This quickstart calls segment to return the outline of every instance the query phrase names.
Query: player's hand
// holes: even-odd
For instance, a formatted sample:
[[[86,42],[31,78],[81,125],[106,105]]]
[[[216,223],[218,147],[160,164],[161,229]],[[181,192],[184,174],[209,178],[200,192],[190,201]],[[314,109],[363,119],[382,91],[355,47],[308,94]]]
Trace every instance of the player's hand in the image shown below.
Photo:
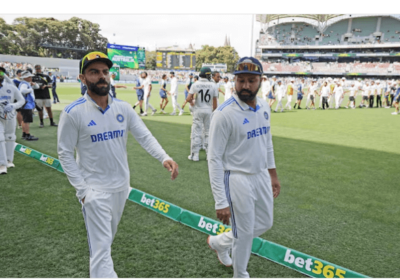
[[[45,84],[44,86],[40,87],[42,89],[46,88]]]
[[[276,178],[271,178],[271,181],[273,193],[273,197],[276,198],[279,196],[281,187],[280,184],[279,180]]]
[[[175,161],[171,160],[168,160],[164,161],[163,165],[170,173],[171,171],[171,180],[175,180],[177,178],[178,174],[178,165]]]
[[[229,220],[231,216],[230,207],[227,207],[222,209],[216,210],[216,214],[218,219],[224,223],[222,224],[229,225]]]

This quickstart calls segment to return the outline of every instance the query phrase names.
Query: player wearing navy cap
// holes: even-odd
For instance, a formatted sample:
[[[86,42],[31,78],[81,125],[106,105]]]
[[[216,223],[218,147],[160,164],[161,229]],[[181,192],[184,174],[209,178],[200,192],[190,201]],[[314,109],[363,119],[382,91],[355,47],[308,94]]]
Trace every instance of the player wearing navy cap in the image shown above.
[[[270,124],[271,111],[269,105],[262,98],[258,98],[257,94],[261,86],[262,65],[258,60],[252,57],[244,57],[239,60],[234,69],[236,95],[234,95],[215,110],[212,116],[210,132],[208,158],[210,181],[215,203],[217,217],[225,224],[229,224],[229,218],[232,224],[232,231],[208,237],[208,243],[211,249],[215,250],[221,263],[227,266],[233,265],[234,277],[249,277],[247,267],[251,252],[253,238],[259,236],[272,227],[273,221],[273,199],[279,195],[280,185],[276,171]],[[232,259],[228,254],[232,248]]]
[[[62,167],[70,182],[76,188],[76,194],[82,205],[82,210],[86,226],[90,256],[90,277],[97,278],[117,278],[111,255],[111,249],[130,189],[130,174],[126,149],[129,131],[136,140],[148,153],[161,162],[171,173],[171,179],[175,179],[178,174],[178,166],[165,152],[137,114],[132,109],[128,103],[114,98],[109,94],[110,88],[110,74],[109,70],[113,64],[106,55],[100,52],[93,52],[86,55],[80,62],[80,79],[86,84],[88,89],[85,95],[72,103],[63,110],[60,117],[60,124],[58,132],[58,154]],[[76,160],[74,156],[76,151]]]

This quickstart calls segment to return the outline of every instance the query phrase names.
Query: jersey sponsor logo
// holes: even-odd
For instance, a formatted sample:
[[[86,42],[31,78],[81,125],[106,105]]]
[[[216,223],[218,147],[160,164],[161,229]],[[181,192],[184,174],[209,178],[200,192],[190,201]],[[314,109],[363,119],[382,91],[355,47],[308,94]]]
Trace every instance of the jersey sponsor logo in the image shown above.
[[[11,90],[7,90],[7,93],[11,94]]]
[[[96,124],[92,119],[91,122],[87,125],[90,126],[96,126]]]
[[[267,112],[265,110],[264,115],[264,116],[267,121],[269,117]]]
[[[117,121],[119,121],[121,124],[124,120],[124,116],[122,114],[118,114],[116,117]]]
[[[125,130],[116,130],[114,131],[108,131],[103,133],[95,134],[91,135],[91,139],[93,143],[95,142],[99,142],[103,141],[112,140],[118,138],[125,136],[124,135]]]
[[[248,119],[246,118],[245,117],[243,124],[244,125],[248,123],[249,123]]]
[[[247,139],[255,138],[260,136],[265,135],[269,132],[270,128],[271,127],[262,127],[255,129],[248,132],[247,133]]]

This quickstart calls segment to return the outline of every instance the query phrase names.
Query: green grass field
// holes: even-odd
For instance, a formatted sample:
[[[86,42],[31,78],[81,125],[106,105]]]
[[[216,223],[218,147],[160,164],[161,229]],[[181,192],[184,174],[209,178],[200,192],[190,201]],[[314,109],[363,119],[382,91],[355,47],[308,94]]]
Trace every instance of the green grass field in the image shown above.
[[[275,200],[274,228],[260,237],[372,277],[400,277],[399,259],[400,255],[400,193],[399,150],[396,144],[399,138],[400,118],[389,113],[394,110],[381,109],[334,110],[296,110],[273,114],[271,118],[277,168],[282,188],[280,196]],[[8,175],[0,177],[0,277],[89,277],[89,253],[84,222],[80,205],[65,175],[21,154],[15,153],[15,169],[10,169]],[[220,265],[215,255],[206,244],[206,235],[128,201],[112,249],[112,254],[116,271],[120,277],[233,277],[232,269]],[[145,123],[164,148],[180,166],[178,180],[169,181],[169,173],[129,136],[128,147],[132,186],[184,208],[215,219],[214,203],[210,187],[204,151],[200,155],[201,162],[189,162],[191,114],[181,116],[157,115],[144,118]],[[21,130],[17,130],[17,142],[57,158],[56,128],[49,127],[49,120],[45,120],[45,126],[41,130],[36,116],[30,132],[41,139],[35,143],[21,140]],[[304,277],[300,273],[252,255],[247,269],[252,277]],[[79,84],[60,84],[57,90],[62,103],[54,106],[57,121],[61,109],[80,96]],[[137,99],[133,90],[118,89],[118,98],[133,104]],[[158,86],[154,86],[151,102],[157,108],[159,103]],[[166,111],[171,112],[171,101]],[[182,93],[179,100],[182,105]]]

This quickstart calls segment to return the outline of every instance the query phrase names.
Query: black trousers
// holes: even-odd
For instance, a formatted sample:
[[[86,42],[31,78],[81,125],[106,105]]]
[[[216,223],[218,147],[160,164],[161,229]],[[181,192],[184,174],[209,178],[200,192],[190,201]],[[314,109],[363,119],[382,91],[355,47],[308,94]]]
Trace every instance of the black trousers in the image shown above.
[[[328,99],[328,97],[322,97],[322,105],[323,109],[328,108],[329,108]]]
[[[390,108],[393,104],[394,94],[390,94]]]
[[[382,104],[381,95],[378,94],[377,97],[377,103],[376,107],[379,108],[377,107],[382,107]]]
[[[369,98],[369,107],[372,108],[374,103],[374,95],[370,95]]]

